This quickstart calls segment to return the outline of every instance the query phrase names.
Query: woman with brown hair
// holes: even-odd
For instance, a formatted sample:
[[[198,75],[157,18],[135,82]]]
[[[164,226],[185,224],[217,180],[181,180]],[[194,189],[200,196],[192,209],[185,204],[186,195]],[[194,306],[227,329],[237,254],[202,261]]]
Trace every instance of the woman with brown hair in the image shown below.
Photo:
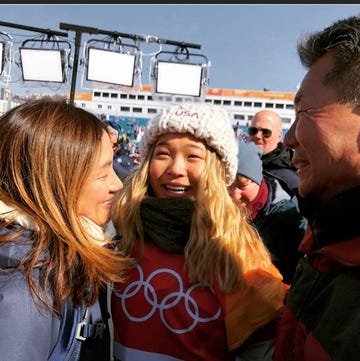
[[[121,282],[126,260],[109,246],[112,240],[107,239],[103,228],[109,221],[113,197],[123,186],[112,167],[113,151],[109,136],[103,123],[93,115],[62,100],[42,99],[28,102],[10,110],[0,118],[0,316],[2,332],[0,339],[1,359],[14,361],[77,360],[110,360],[110,343],[108,317],[106,307],[106,285],[110,282]],[[99,294],[105,299],[99,307]]]

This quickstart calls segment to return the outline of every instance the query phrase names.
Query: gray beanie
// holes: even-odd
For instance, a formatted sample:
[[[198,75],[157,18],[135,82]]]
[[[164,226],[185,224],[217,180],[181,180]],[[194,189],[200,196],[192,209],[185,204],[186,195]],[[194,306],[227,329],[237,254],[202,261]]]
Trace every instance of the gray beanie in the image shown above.
[[[252,142],[248,143],[244,141],[238,141],[238,159],[237,174],[244,176],[250,179],[256,183],[260,185],[262,180],[263,174],[262,162],[261,157],[262,153],[260,149]]]
[[[197,138],[202,140],[219,155],[222,162],[225,168],[227,185],[229,185],[235,180],[237,165],[237,143],[235,135],[228,113],[221,107],[206,103],[190,103],[168,107],[164,109],[160,114],[150,119],[145,130],[139,147],[141,156],[144,158],[148,151],[151,144],[155,143],[159,136],[168,133],[188,133]]]

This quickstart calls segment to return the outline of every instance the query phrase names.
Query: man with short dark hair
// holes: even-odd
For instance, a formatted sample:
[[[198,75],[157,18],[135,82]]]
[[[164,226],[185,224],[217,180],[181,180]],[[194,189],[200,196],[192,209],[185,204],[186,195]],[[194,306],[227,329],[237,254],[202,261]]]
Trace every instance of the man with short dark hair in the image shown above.
[[[309,226],[299,248],[306,256],[300,260],[293,283],[286,299],[286,306],[279,327],[275,350],[274,361],[341,361],[358,361],[360,353],[360,230],[359,213],[360,191],[360,65],[360,17],[351,17],[337,22],[321,31],[311,34],[298,42],[298,52],[301,62],[308,70],[295,97],[296,120],[285,136],[284,142],[286,146],[294,150],[293,162],[298,169],[299,183],[299,193],[305,199],[301,206],[301,212],[308,218]]]

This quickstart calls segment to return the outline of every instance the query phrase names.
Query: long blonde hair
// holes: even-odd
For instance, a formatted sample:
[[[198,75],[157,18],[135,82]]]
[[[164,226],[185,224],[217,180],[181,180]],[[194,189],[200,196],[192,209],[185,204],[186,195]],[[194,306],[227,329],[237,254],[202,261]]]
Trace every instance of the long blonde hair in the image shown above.
[[[191,279],[210,286],[215,279],[222,290],[230,292],[243,283],[243,272],[260,267],[268,267],[271,263],[271,257],[255,229],[249,224],[245,211],[237,207],[230,196],[226,185],[224,168],[220,160],[214,151],[207,149],[206,164],[201,179],[198,193],[195,203],[195,207],[189,239],[185,248],[185,264]],[[140,202],[148,195],[149,175],[149,165],[154,149],[155,142],[150,148],[138,171],[134,172],[125,182],[123,190],[117,196],[112,209],[112,218],[118,233],[122,235],[121,245],[124,252],[130,255],[132,247],[135,243],[144,244],[144,233],[140,217]]]
[[[29,252],[22,258],[18,268],[25,276],[31,293],[37,304],[41,304],[60,313],[62,301],[69,298],[76,304],[92,305],[98,296],[100,287],[109,282],[123,281],[122,272],[127,266],[127,260],[112,250],[97,244],[87,231],[77,212],[80,191],[83,186],[99,155],[101,140],[106,128],[94,115],[63,101],[44,98],[39,100],[31,101],[12,109],[0,118],[0,200],[32,219],[37,226],[32,239]],[[0,245],[12,241],[18,234],[12,237],[0,236]],[[40,282],[32,278],[34,269],[41,270]],[[10,222],[1,221],[0,228],[6,227]]]

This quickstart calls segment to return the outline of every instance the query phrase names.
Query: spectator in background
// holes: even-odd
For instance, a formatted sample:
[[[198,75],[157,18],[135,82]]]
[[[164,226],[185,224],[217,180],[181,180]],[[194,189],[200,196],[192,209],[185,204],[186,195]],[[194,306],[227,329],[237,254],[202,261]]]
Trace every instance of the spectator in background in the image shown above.
[[[238,157],[237,174],[235,180],[229,188],[230,195],[239,207],[246,207],[250,219],[258,231],[264,243],[272,254],[273,262],[282,274],[285,283],[290,284],[292,280],[300,255],[298,247],[305,233],[307,222],[299,213],[296,205],[290,198],[289,194],[285,192],[276,178],[264,178],[263,173],[261,157],[261,151],[255,144],[242,141],[238,141]]]
[[[0,119],[0,312],[1,335],[0,340],[1,359],[14,361],[77,360],[110,361],[110,339],[106,292],[107,282],[122,281],[121,272],[126,266],[125,258],[104,246],[113,244],[105,235],[104,227],[110,219],[110,210],[114,194],[123,187],[112,167],[112,146],[104,125],[98,118],[82,109],[61,101],[45,98],[25,103],[8,111]]]
[[[287,286],[281,282],[282,276],[271,261],[271,256],[253,227],[248,221],[244,210],[236,206],[229,195],[227,187],[234,181],[237,165],[237,146],[235,136],[227,112],[222,108],[207,104],[198,103],[170,107],[149,121],[141,142],[141,165],[124,184],[124,188],[114,204],[112,217],[121,239],[119,246],[124,253],[133,256],[136,268],[126,273],[127,281],[124,285],[115,283],[112,304],[115,343],[114,348],[116,360],[179,360],[234,361],[238,352],[239,360],[272,360],[275,322],[281,311]],[[258,334],[259,329],[265,332]]]
[[[293,161],[298,168],[299,184],[299,192],[304,201],[300,209],[308,219],[309,225],[304,239],[300,245],[300,250],[307,255],[300,260],[292,285],[286,300],[286,308],[281,321],[276,344],[274,361],[287,361],[291,360],[304,361],[358,361],[360,352],[360,229],[359,214],[360,192],[360,102],[360,17],[356,16],[338,20],[323,30],[315,32],[299,39],[297,49],[301,62],[308,70],[295,97],[296,120],[286,134],[284,141],[285,145],[294,150]]]
[[[263,172],[265,176],[275,178],[279,181],[284,189],[293,197],[298,195],[298,178],[296,174],[296,169],[292,162],[292,151],[286,148],[282,142],[283,131],[282,130],[282,121],[280,116],[275,111],[265,109],[267,110],[261,110],[255,114],[248,129],[248,138],[249,142],[254,142],[262,152]]]
[[[108,122],[104,122],[106,126],[110,139],[112,143],[114,155],[115,154],[117,153],[119,149],[118,145],[119,141],[119,132]]]
[[[134,157],[130,157],[129,151],[125,152],[123,140],[124,139],[123,134],[119,141],[119,134],[117,130],[112,126],[110,122],[104,121],[105,124],[112,143],[114,155],[113,156],[113,167],[116,173],[123,182],[132,170],[133,171],[137,166],[133,162]],[[127,135],[125,136],[129,139]]]

